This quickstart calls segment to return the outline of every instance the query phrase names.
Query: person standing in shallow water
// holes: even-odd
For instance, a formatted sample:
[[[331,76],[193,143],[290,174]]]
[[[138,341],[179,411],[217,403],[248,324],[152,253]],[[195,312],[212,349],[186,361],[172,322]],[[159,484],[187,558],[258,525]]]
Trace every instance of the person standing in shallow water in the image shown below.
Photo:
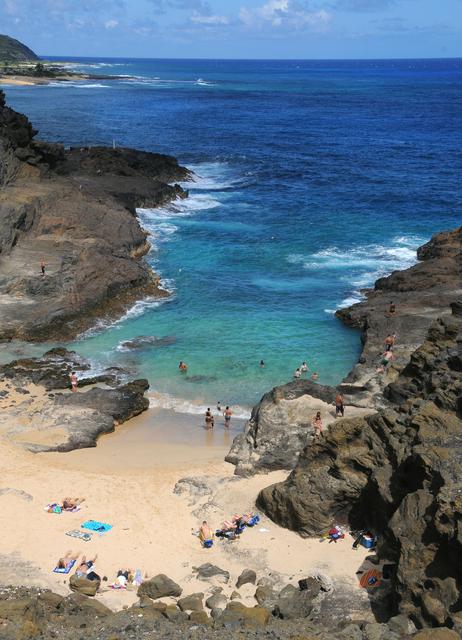
[[[179,365],[179,369],[181,373],[186,373],[187,371],[187,366],[185,362],[181,361],[180,361]]]
[[[294,376],[292,376],[296,379],[299,379],[301,377],[301,373],[300,368],[297,368],[294,373]]]
[[[213,429],[214,425],[214,419],[210,409],[208,407],[205,413],[205,425],[206,429]]]
[[[300,368],[301,372],[304,373],[308,372],[309,367],[305,361],[304,360]]]
[[[232,414],[232,412],[229,406],[226,406],[226,408],[224,412],[225,426],[225,427],[229,427],[230,425],[231,418]]]

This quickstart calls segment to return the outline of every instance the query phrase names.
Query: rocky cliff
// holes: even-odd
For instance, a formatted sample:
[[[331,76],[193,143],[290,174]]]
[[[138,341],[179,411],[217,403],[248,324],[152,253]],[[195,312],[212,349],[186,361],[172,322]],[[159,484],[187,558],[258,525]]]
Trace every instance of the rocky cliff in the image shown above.
[[[71,337],[92,325],[96,317],[118,315],[137,299],[146,295],[166,295],[159,287],[159,280],[142,258],[150,249],[146,231],[141,228],[135,214],[136,207],[154,207],[187,194],[180,186],[169,184],[188,178],[189,173],[171,157],[126,149],[88,148],[65,150],[62,146],[35,141],[36,132],[26,117],[5,106],[4,94],[0,92],[0,298],[3,314],[0,319],[0,339],[22,338],[36,340]],[[46,264],[46,276],[41,277],[40,266],[42,259]]]
[[[363,419],[343,420],[331,428],[326,437],[305,448],[287,482],[269,487],[261,492],[257,502],[272,519],[307,536],[318,534],[340,519],[355,529],[370,528],[379,536],[378,557],[396,565],[393,587],[394,599],[390,607],[407,615],[418,625],[453,626],[458,622],[462,592],[462,544],[460,524],[462,517],[461,483],[462,423],[462,317],[456,315],[434,321],[425,342],[414,354],[396,381],[387,387],[386,392],[392,408]]]

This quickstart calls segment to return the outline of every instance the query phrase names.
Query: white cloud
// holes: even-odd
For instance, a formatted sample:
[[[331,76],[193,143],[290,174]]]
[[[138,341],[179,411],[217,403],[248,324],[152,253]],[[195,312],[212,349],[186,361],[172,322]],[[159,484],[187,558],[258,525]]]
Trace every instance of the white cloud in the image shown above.
[[[308,9],[304,4],[291,0],[269,0],[264,4],[255,8],[242,7],[239,13],[239,17],[242,23],[249,27],[261,27],[266,25],[270,25],[274,27],[289,27],[295,29],[311,28],[314,30],[325,30],[328,26],[332,17],[327,11],[323,9],[316,11]]]
[[[112,19],[107,21],[106,20],[104,27],[109,30],[113,29],[117,27],[119,23],[117,20]]]
[[[190,18],[192,22],[196,24],[216,26],[217,25],[228,25],[230,21],[227,16],[219,15],[207,15],[193,14]]]

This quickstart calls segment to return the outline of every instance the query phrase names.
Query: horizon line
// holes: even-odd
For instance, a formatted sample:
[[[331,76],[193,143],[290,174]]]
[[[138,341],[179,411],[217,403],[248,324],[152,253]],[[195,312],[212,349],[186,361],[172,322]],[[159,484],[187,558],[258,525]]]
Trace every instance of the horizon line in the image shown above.
[[[96,55],[90,56],[66,55],[56,55],[46,56],[39,54],[40,59],[45,61],[55,57],[64,60],[71,58],[87,59],[91,60],[95,58],[113,60],[166,60],[189,61],[231,61],[254,62],[278,62],[282,61],[293,62],[331,62],[354,61],[397,61],[446,60],[462,60],[462,55],[458,56],[449,56],[437,57],[433,56],[425,57],[394,57],[372,58],[361,57],[329,58],[225,58],[201,57],[195,58],[173,57],[140,57]]]

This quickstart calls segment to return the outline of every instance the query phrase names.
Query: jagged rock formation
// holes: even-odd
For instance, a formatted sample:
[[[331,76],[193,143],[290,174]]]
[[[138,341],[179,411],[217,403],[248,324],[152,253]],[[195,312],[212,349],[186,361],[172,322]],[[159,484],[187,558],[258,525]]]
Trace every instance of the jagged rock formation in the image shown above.
[[[115,427],[148,409],[149,401],[145,394],[149,387],[148,380],[126,381],[125,371],[110,369],[96,376],[91,376],[89,363],[75,353],[60,348],[50,350],[40,358],[31,358],[14,361],[0,367],[0,382],[2,389],[0,393],[0,437],[16,443],[33,452],[48,451],[66,451],[95,446],[100,435],[114,431]],[[58,391],[70,388],[69,374],[72,370],[78,373],[79,387],[104,383],[114,388],[94,386],[84,393],[65,393]],[[46,396],[43,391],[54,391]]]
[[[65,151],[63,146],[34,141],[36,133],[26,117],[5,106],[4,94],[0,91],[0,301],[3,307],[0,322],[0,339],[18,338],[39,340],[70,337],[91,326],[97,317],[119,315],[135,300],[146,295],[167,295],[159,286],[159,280],[142,258],[150,249],[146,233],[140,226],[135,214],[136,207],[154,207],[187,194],[180,186],[167,183],[188,179],[189,172],[178,165],[174,158],[126,149],[84,148]],[[43,259],[46,264],[46,276],[41,276],[40,263]]]
[[[435,320],[425,341],[416,351],[396,381],[388,386],[385,393],[392,407],[367,418],[343,420],[331,428],[325,438],[305,448],[287,481],[267,488],[260,493],[257,503],[273,520],[306,536],[315,535],[331,526],[333,521],[345,521],[355,528],[372,528],[379,536],[378,557],[396,564],[390,613],[395,609],[408,616],[419,626],[455,626],[462,596],[462,545],[460,523],[462,519],[461,475],[462,431],[462,317],[455,315]]]
[[[0,62],[11,62],[34,61],[39,60],[39,57],[28,47],[17,40],[9,36],[0,34]]]

